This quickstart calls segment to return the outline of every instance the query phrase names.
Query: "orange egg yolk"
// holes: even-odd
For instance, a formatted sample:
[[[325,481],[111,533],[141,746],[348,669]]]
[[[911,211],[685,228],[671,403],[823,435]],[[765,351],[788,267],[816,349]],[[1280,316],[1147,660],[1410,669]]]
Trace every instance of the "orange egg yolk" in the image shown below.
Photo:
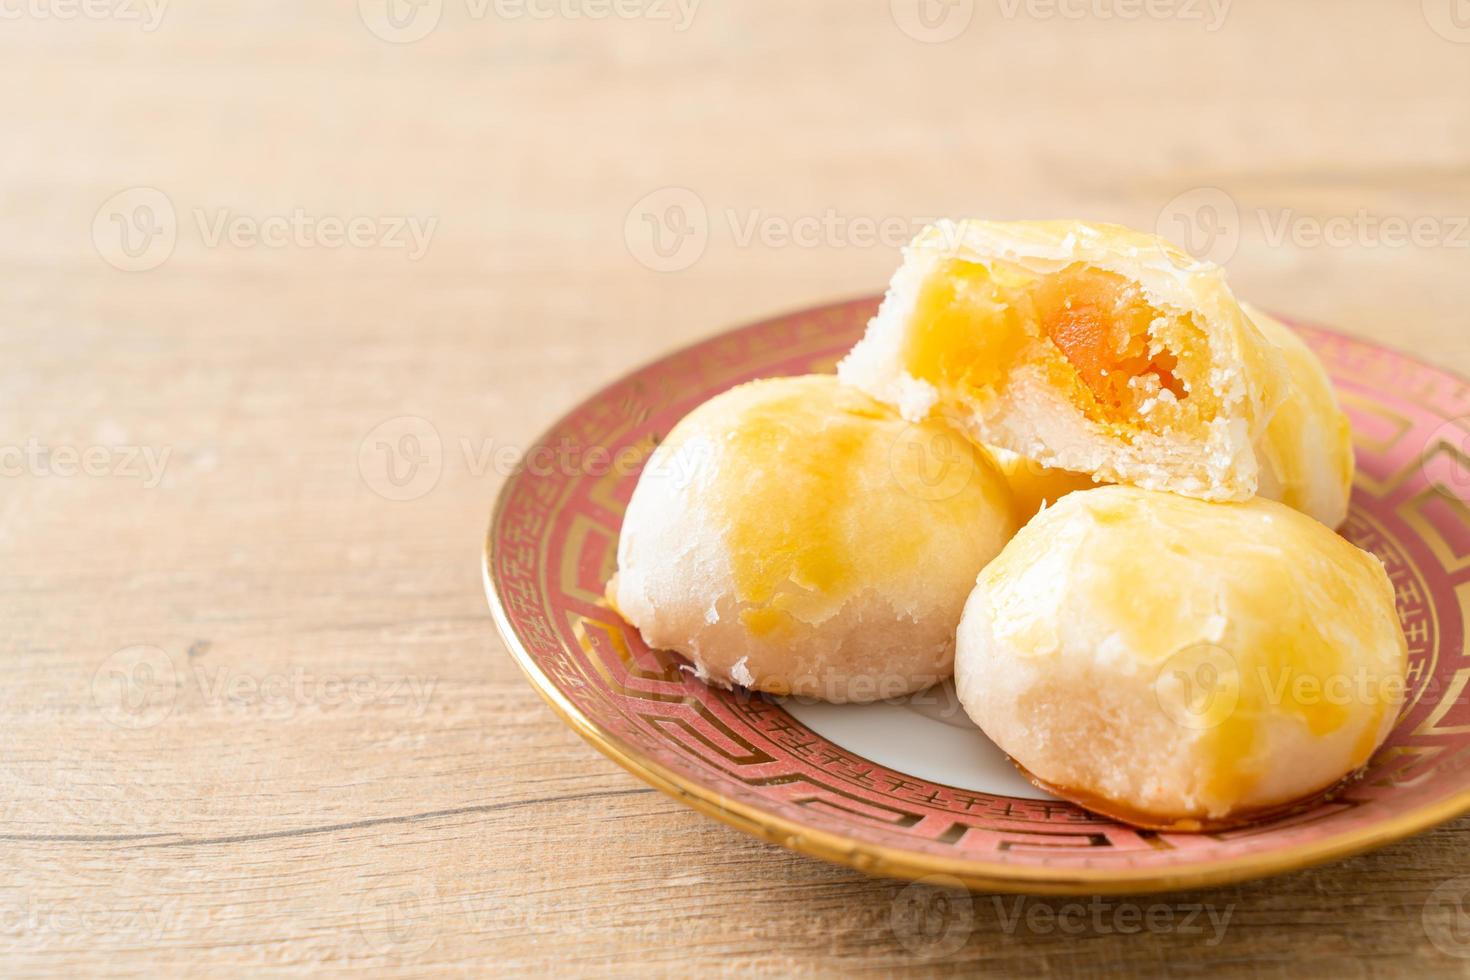
[[[1193,329],[1186,316],[1182,323],[1149,303],[1138,285],[1117,274],[1078,264],[1045,276],[997,264],[990,267],[960,260],[947,260],[927,278],[908,329],[903,359],[910,374],[940,386],[1001,390],[1016,364],[1035,361],[1046,368],[1048,378],[1090,418],[1101,422],[1143,424],[1144,406],[1168,391],[1178,403],[1191,397],[1177,354],[1155,338],[1155,322],[1172,320],[1183,332]]]

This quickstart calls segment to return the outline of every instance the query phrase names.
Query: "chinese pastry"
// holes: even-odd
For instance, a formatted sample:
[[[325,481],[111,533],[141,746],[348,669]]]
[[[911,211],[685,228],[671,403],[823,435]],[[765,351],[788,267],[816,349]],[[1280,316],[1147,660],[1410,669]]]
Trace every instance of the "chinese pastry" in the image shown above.
[[[974,578],[1019,527],[1010,490],[988,453],[938,421],[908,424],[890,409],[828,375],[754,381],[714,397],[681,420],[653,454],[632,495],[623,526],[609,601],[652,647],[680,652],[711,683],[838,702],[876,700],[918,691],[952,675],[955,631]]]
[[[1365,764],[1391,729],[1404,692],[1407,652],[1390,581],[1381,563],[1306,515],[1262,497],[1243,503],[1215,503],[1116,485],[1068,495],[1036,516],[982,573],[959,626],[956,666],[957,694],[970,717],[1040,787],[1102,814],[1143,827],[1188,831],[1218,829],[1270,815],[1325,794]]]
[[[1288,396],[1277,409],[1256,449],[1261,462],[1260,493],[1307,513],[1331,528],[1337,528],[1346,520],[1355,468],[1351,429],[1321,361],[1296,333],[1281,322],[1247,305],[1246,311],[1260,331],[1282,352],[1292,379]]]
[[[898,408],[907,420],[945,416],[977,442],[1004,448],[1053,468],[1087,473],[1101,482],[1124,483],[1212,500],[1244,500],[1257,492],[1259,467],[1255,446],[1288,384],[1283,357],[1241,310],[1218,267],[1195,260],[1161,238],[1113,225],[1068,221],[1021,222],[943,222],[926,229],[912,242],[867,333],[838,368],[843,380]]]

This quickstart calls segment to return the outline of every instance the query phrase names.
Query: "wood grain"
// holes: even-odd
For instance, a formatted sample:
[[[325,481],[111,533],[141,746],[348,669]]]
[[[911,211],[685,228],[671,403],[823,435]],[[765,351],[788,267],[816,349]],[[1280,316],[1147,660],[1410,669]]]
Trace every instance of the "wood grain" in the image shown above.
[[[1203,904],[1230,918],[1221,939],[1175,927],[1123,935],[1133,913],[1111,908],[1074,933],[1067,901],[966,897],[947,907],[959,944],[894,929],[905,886],[817,863],[743,837],[651,791],[585,746],[544,707],[500,647],[479,590],[479,543],[505,459],[590,389],[667,349],[744,320],[880,288],[897,259],[862,228],[941,215],[1086,216],[1154,227],[1181,196],[1217,187],[1239,214],[1231,280],[1258,304],[1334,325],[1470,373],[1470,231],[1470,48],[1420,3],[1235,0],[1217,31],[1189,18],[1050,17],[1046,4],[958,0],[974,17],[955,40],[927,44],[904,33],[905,0],[704,1],[685,29],[635,2],[641,17],[594,19],[570,0],[544,20],[446,0],[438,27],[414,44],[383,41],[375,3],[170,4],[152,31],[121,1],[66,19],[64,2],[6,5],[0,37],[0,440],[0,606],[9,669],[0,678],[0,949],[9,975],[372,967],[400,975],[489,970],[586,973],[924,973],[1464,975],[1469,964],[1426,933],[1425,900],[1439,883],[1465,873],[1470,819],[1338,865],[1250,885],[1135,902],[1138,913]],[[662,273],[639,262],[637,203],[670,187],[692,190],[708,217],[708,242],[698,259]],[[360,454],[381,423],[405,416],[427,420],[440,440],[432,488],[398,501]],[[127,272],[109,202],[140,187],[166,195],[178,241],[155,268]],[[1359,217],[1430,221],[1433,241],[1386,245],[1355,224],[1343,243],[1312,243],[1310,228]],[[434,222],[421,257],[381,239],[396,218]],[[320,220],[369,219],[358,245],[333,245]],[[817,220],[815,240],[783,241]]]

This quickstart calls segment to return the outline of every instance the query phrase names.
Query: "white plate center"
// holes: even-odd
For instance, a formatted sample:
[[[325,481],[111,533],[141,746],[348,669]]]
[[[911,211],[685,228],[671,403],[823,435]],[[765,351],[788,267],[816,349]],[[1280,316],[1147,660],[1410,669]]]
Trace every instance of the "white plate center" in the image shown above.
[[[849,751],[885,767],[926,780],[978,792],[1029,799],[1051,799],[1023,778],[1000,750],[969,720],[959,703],[952,682],[947,682],[906,698],[865,705],[838,705],[787,698],[780,700],[786,711],[813,731]]]

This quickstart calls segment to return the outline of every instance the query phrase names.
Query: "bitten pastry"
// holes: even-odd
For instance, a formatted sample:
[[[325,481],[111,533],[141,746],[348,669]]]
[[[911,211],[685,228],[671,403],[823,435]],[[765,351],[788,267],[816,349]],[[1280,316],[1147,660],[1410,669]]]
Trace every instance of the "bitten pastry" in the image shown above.
[[[1277,409],[1256,449],[1261,462],[1260,493],[1311,515],[1329,527],[1338,528],[1347,517],[1355,466],[1350,421],[1341,409],[1326,370],[1315,354],[1291,328],[1246,304],[1244,309],[1261,332],[1282,351],[1292,379],[1288,396]]]
[[[957,634],[956,686],[966,712],[1038,785],[1090,809],[1139,826],[1189,831],[1243,824],[1322,793],[1365,764],[1393,726],[1406,681],[1407,651],[1390,582],[1381,562],[1300,512],[1260,497],[1244,503],[1213,503],[1118,485],[1071,494],[1033,519],[980,575]]]
[[[970,221],[931,225],[914,240],[865,336],[840,365],[840,376],[916,420],[943,414],[980,443],[1006,448],[1050,467],[1091,474],[1100,482],[1124,483],[1208,499],[1245,500],[1257,492],[1259,465],[1254,446],[1286,392],[1288,374],[1282,355],[1243,314],[1218,267],[1195,260],[1161,238],[1112,225],[1067,221],[1001,223]]]
[[[721,394],[684,417],[651,457],[629,503],[618,548],[618,572],[608,589],[609,600],[650,646],[680,652],[708,682],[839,702],[876,700],[921,690],[952,674],[955,630],[975,577],[1019,527],[1009,488],[987,453],[939,422],[906,423],[888,408],[828,375],[754,381]]]
[[[1095,487],[1096,483],[1089,475],[1050,468],[1010,451],[990,446],[989,451],[1006,478],[1016,502],[1018,514],[1024,523],[1045,506],[1049,506],[1069,493]]]

